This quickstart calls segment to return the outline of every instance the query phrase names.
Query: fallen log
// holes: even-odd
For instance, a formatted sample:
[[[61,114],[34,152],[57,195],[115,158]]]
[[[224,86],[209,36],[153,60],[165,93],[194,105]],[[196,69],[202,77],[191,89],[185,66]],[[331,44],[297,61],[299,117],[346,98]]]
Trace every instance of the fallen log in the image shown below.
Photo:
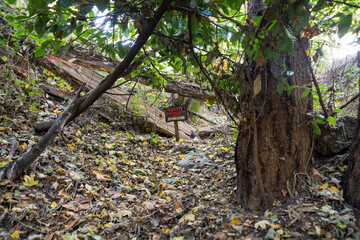
[[[40,58],[36,59],[36,63],[57,75],[67,81],[71,86],[76,87],[80,86],[85,82],[86,87],[91,89],[95,88],[104,78],[103,76],[91,69],[61,59],[49,54],[46,58]],[[174,124],[165,122],[164,112],[138,101],[135,97],[129,95],[129,93],[119,88],[108,89],[104,96],[106,99],[110,99],[115,101],[123,106],[125,106],[130,96],[129,109],[136,113],[135,109],[139,108],[138,114],[147,116],[144,124],[149,124],[152,129],[169,136],[175,136]],[[195,129],[189,125],[183,122],[179,122],[180,137],[186,139],[191,139],[192,133]],[[44,122],[39,124],[36,128],[37,131],[46,131],[51,126],[52,122]]]
[[[198,134],[201,139],[204,139],[209,137],[213,134],[217,133],[226,134],[231,134],[230,129],[228,125],[213,125],[215,126],[210,126],[201,128],[198,130]]]
[[[170,77],[165,77],[168,83],[164,87],[164,91],[170,93],[175,93],[181,96],[188,97],[204,101],[207,99],[215,99],[214,95],[209,93],[205,88],[193,83],[189,82],[177,82],[173,81]],[[109,62],[104,62],[96,60],[91,60],[83,59],[83,53],[81,56],[70,59],[69,62],[98,71],[109,73],[111,74],[115,69],[115,65]],[[138,81],[142,84],[148,86],[150,85],[149,81],[148,81],[141,77],[130,78],[125,76],[125,80]],[[74,53],[73,54],[74,57]]]

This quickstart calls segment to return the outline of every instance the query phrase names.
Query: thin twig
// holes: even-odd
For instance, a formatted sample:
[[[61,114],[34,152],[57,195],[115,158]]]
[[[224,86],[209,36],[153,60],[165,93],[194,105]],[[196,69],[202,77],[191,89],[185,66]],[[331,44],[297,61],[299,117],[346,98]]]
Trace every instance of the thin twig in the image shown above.
[[[332,0],[332,2],[333,2],[346,5],[347,6],[356,8],[360,9],[360,6],[349,3],[345,2],[347,1],[342,1]]]
[[[138,81],[138,79],[133,86],[133,87],[130,92],[130,94],[131,94],[127,100],[127,102],[125,108],[126,110],[128,108],[128,104],[130,100],[131,96],[132,95],[136,85],[137,85]]]
[[[328,116],[329,116],[323,101],[320,89],[315,76],[313,69],[311,65],[311,61],[310,58],[306,57],[306,63],[308,66],[311,74],[312,82],[314,83],[316,90],[317,93],[319,98],[319,102],[324,113],[324,116],[327,120]],[[306,51],[302,45],[301,43],[300,45],[305,55],[307,56]],[[302,40],[298,39],[299,42]]]
[[[346,107],[351,103],[359,98],[360,94],[360,92],[358,93],[347,102],[338,108],[341,109],[342,109]],[[333,113],[330,115],[334,115],[334,113]]]
[[[30,229],[38,232],[46,234],[48,232],[42,231],[26,224],[17,219],[10,216],[13,220]]]
[[[188,20],[189,36],[189,40],[188,45],[190,48],[190,50],[195,60],[200,68],[202,73],[204,74],[207,79],[218,96],[220,100],[224,105],[225,110],[229,116],[236,126],[238,126],[238,124],[232,115],[227,108],[225,104],[225,102],[222,98],[221,94],[218,91],[214,83],[208,75],[206,70],[203,65],[200,61],[194,50],[195,49],[191,47],[192,45],[192,30],[191,19],[191,15],[192,14],[188,13]]]

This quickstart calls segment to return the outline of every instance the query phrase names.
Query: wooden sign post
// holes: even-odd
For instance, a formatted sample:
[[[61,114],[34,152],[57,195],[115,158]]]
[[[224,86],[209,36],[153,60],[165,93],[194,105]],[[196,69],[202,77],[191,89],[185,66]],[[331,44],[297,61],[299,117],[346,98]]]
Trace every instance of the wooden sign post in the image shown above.
[[[187,110],[185,105],[181,105],[183,106],[173,106],[166,108],[165,115],[166,122],[174,122],[174,126],[175,132],[176,141],[179,141],[179,136],[178,121],[186,121],[187,119]]]

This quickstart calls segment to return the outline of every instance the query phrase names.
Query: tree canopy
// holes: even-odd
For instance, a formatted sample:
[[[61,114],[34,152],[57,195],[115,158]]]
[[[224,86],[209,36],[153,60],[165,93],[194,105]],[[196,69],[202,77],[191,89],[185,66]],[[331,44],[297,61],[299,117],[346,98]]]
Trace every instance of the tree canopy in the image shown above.
[[[246,84],[244,59],[254,59],[260,67],[269,59],[279,60],[283,53],[295,55],[294,43],[297,38],[313,40],[310,49],[303,49],[315,59],[321,56],[322,48],[327,47],[321,39],[326,35],[331,37],[336,33],[340,38],[349,32],[357,34],[360,28],[356,13],[359,7],[357,1],[311,1],[307,0],[285,1],[264,1],[268,8],[263,16],[248,12],[247,1],[202,1],[193,0],[189,1],[169,1],[169,7],[157,24],[151,37],[141,50],[144,58],[142,67],[137,68],[131,75],[135,76],[140,75],[149,80],[153,87],[161,89],[166,83],[166,76],[172,76],[179,73],[190,76],[195,82],[206,86],[217,94],[221,101],[239,101],[247,95],[250,87]],[[94,1],[48,0],[34,0],[25,5],[18,3],[15,9],[1,13],[7,20],[14,23],[13,36],[36,41],[35,57],[43,56],[49,53],[57,53],[83,46],[89,49],[100,51],[113,59],[124,59],[140,34],[154,15],[162,1],[121,1],[99,0]],[[278,85],[278,93],[289,92],[296,86],[290,86],[283,78]],[[140,61],[141,54],[138,54],[133,61]],[[6,0],[10,4],[15,4],[16,0]],[[234,106],[229,112],[239,111]],[[254,15],[251,19],[248,14]]]

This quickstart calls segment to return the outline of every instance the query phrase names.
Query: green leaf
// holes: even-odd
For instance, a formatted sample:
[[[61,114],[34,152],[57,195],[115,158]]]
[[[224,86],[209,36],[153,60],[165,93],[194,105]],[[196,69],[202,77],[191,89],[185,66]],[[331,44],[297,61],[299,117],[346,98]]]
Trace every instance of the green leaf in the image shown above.
[[[80,14],[85,15],[91,12],[93,7],[91,4],[82,4],[80,7],[79,12]]]
[[[257,24],[259,24],[261,22],[262,16],[259,16],[254,18],[251,20]]]
[[[72,6],[73,4],[72,0],[60,0],[59,3],[61,6],[61,7],[65,7],[66,8]]]
[[[325,121],[323,119],[319,118],[320,119],[316,119],[315,122],[315,123],[323,125],[325,124]]]
[[[142,175],[147,175],[147,172],[145,170],[141,169],[134,169],[131,171],[135,174]]]
[[[10,4],[15,4],[16,2],[16,0],[5,0]]]
[[[334,117],[330,116],[327,118],[327,119],[330,124],[335,125],[336,125],[336,119]]]
[[[336,109],[332,112],[336,113],[340,113],[344,111],[341,109]]]
[[[306,88],[302,95],[303,98],[307,96],[308,96],[309,92],[310,94],[310,89],[308,88],[307,90]]]
[[[15,21],[14,20],[14,16],[10,14],[7,14],[5,17],[5,19],[9,22]]]
[[[43,56],[43,55],[45,52],[45,50],[41,48],[39,48],[34,51],[35,55],[35,57],[39,57]]]
[[[338,22],[338,37],[341,38],[347,33],[350,28],[352,21],[352,13],[351,13],[347,15]]]
[[[99,10],[99,11],[103,12],[107,7],[108,6],[110,1],[108,0],[94,0],[96,6]]]
[[[236,32],[232,34],[230,40],[232,42],[239,41],[241,38],[243,34],[242,32]]]
[[[320,135],[321,135],[321,130],[317,123],[316,122],[312,122],[313,129],[315,133],[315,134]]]
[[[326,0],[319,0],[313,9],[313,11],[316,11],[314,12],[318,11],[326,6]]]
[[[43,11],[47,9],[47,3],[43,0],[29,0],[28,5],[27,7],[30,15],[31,16],[35,15],[35,14]]]

